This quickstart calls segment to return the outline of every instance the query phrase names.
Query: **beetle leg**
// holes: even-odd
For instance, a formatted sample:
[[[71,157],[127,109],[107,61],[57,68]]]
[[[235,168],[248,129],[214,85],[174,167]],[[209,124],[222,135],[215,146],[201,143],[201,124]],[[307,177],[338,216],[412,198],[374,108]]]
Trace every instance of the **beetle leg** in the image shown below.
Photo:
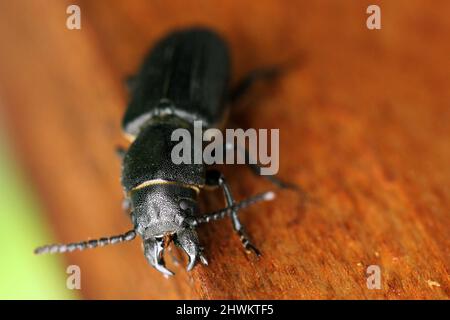
[[[230,102],[234,103],[245,94],[246,94],[255,83],[260,80],[271,80],[280,74],[283,68],[279,66],[275,66],[273,67],[263,68],[254,70],[250,72],[241,79],[231,91],[229,97]]]
[[[262,168],[259,164],[253,163],[257,161],[250,161],[251,157],[250,153],[248,151],[245,147],[241,147],[235,144],[229,143],[225,143],[224,147],[225,153],[233,151],[240,154],[245,157],[245,163],[251,170],[256,176],[265,178],[267,180],[272,183],[276,186],[283,189],[287,188],[288,189],[298,190],[299,191],[306,194],[300,186],[284,181],[272,175],[261,175],[261,168]]]
[[[206,174],[206,181],[207,185],[214,186],[218,186],[222,188],[225,198],[227,206],[230,207],[234,206],[235,202],[230,189],[224,178],[223,174],[216,170],[208,170]],[[238,208],[233,208],[230,215],[232,220],[234,230],[236,231],[240,238],[242,244],[247,251],[253,251],[256,255],[260,256],[260,251],[252,244],[247,235],[244,228],[239,219],[238,214]]]

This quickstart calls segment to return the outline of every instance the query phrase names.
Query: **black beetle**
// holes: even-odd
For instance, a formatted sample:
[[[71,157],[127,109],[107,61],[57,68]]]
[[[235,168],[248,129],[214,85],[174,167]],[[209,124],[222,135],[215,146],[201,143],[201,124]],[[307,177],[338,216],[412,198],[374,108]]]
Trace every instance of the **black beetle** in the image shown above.
[[[234,101],[249,88],[253,81],[258,78],[271,77],[277,73],[277,68],[255,71],[241,81],[234,90],[230,90],[228,84],[230,64],[227,46],[219,36],[210,30],[198,28],[173,32],[158,42],[146,58],[139,72],[129,83],[131,99],[123,120],[123,130],[132,143],[128,150],[119,151],[122,157],[122,183],[125,194],[125,207],[129,208],[134,229],[121,235],[76,243],[47,245],[36,249],[35,254],[67,252],[133,240],[138,233],[142,238],[145,256],[150,264],[165,275],[174,275],[165,266],[163,255],[165,247],[172,241],[186,252],[189,257],[188,271],[192,269],[198,260],[207,265],[195,229],[197,225],[230,216],[235,230],[238,234],[245,249],[260,254],[254,245],[250,242],[238,217],[238,210],[257,201],[273,199],[274,192],[266,192],[236,203],[222,174],[216,170],[207,170],[204,164],[174,164],[171,159],[171,151],[175,143],[170,138],[173,130],[182,127],[193,131],[193,121],[200,119],[206,128],[213,127],[224,121],[226,113],[226,103]],[[222,188],[227,207],[209,214],[197,215],[197,198],[200,191],[204,186],[216,186]],[[273,182],[282,187],[287,186],[273,176],[266,176]],[[251,168],[258,174],[258,166],[253,164]]]

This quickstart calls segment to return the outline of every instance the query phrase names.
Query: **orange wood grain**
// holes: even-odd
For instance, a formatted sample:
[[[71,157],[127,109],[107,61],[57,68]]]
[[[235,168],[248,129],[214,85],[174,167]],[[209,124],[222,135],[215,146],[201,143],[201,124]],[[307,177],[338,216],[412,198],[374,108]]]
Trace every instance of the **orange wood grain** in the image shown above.
[[[173,28],[192,25],[205,25],[217,29],[229,41],[233,60],[233,82],[253,68],[294,60],[300,62],[273,83],[258,86],[232,114],[232,121],[243,127],[280,128],[280,177],[304,186],[311,199],[305,202],[293,191],[278,191],[276,201],[248,208],[241,215],[249,233],[264,255],[259,260],[244,253],[227,220],[201,227],[199,231],[210,266],[198,266],[190,274],[175,265],[176,277],[168,280],[147,265],[138,242],[66,255],[67,262],[81,266],[83,294],[87,298],[292,298],[448,299],[450,294],[449,264],[450,260],[450,76],[450,26],[448,1],[319,1],[85,1],[52,1],[0,1],[0,109],[24,166],[47,209],[48,218],[58,239],[65,242],[117,233],[129,229],[130,223],[121,209],[120,166],[114,154],[114,146],[126,143],[120,135],[120,120],[127,102],[127,93],[121,81],[136,70],[146,52],[157,39]],[[272,187],[269,183],[255,177],[244,167],[232,166],[223,168],[237,198],[241,199]],[[82,12],[82,30],[72,32],[65,27],[66,7],[72,3],[80,4]],[[374,2],[382,8],[382,30],[370,31],[365,27],[366,7]],[[373,264],[380,265],[382,272],[382,290],[369,290],[366,286],[366,267]],[[223,206],[221,195],[217,192],[203,195],[202,207],[209,210]]]

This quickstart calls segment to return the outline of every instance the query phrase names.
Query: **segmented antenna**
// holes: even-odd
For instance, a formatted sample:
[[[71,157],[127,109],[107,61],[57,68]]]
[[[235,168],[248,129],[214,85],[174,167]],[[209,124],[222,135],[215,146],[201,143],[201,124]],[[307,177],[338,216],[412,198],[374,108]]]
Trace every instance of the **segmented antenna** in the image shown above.
[[[248,198],[231,206],[224,208],[220,210],[205,214],[198,217],[193,217],[187,221],[191,226],[196,226],[203,223],[208,223],[208,222],[222,219],[227,216],[231,215],[232,211],[236,209],[241,209],[249,206],[255,203],[262,201],[269,201],[275,199],[275,193],[271,191],[268,191]]]
[[[75,250],[82,250],[105,246],[133,240],[136,236],[135,230],[131,230],[126,233],[109,237],[105,237],[98,239],[84,241],[76,243],[62,244],[52,244],[39,247],[34,250],[34,254],[58,253],[71,252]]]

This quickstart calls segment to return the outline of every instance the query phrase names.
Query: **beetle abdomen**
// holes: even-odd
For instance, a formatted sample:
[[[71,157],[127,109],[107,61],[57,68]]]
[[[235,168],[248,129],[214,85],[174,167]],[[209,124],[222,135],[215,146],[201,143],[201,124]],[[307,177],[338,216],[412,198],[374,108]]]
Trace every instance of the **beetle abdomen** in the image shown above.
[[[205,126],[210,126],[220,121],[224,111],[224,99],[228,88],[229,66],[229,57],[227,47],[223,40],[213,32],[203,29],[191,29],[191,30],[175,32],[158,42],[145,60],[134,81],[131,100],[123,120],[123,130],[132,137],[136,137],[141,129],[143,124],[156,115],[174,114],[190,122],[197,120],[203,120]]]

